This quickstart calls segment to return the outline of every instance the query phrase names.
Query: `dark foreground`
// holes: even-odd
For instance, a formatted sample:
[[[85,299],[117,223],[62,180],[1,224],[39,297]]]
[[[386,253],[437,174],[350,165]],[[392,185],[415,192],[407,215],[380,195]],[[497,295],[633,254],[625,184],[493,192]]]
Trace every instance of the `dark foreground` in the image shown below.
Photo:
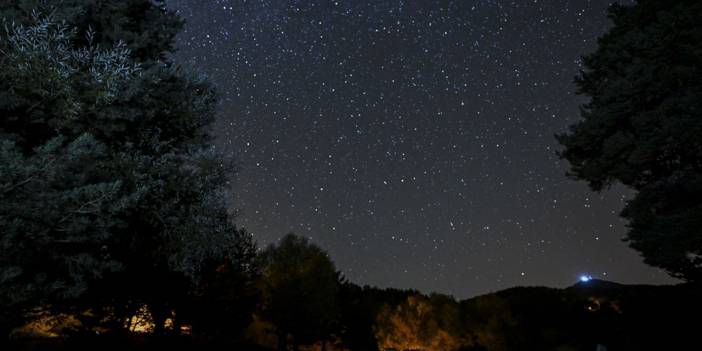
[[[668,286],[624,285],[603,281],[595,280],[563,289],[532,287],[518,287],[462,301],[455,302],[463,315],[460,320],[468,321],[463,328],[474,328],[476,345],[462,350],[562,350],[597,350],[598,344],[609,350],[668,350],[697,349],[699,328],[697,321],[702,312],[702,291],[699,286],[687,284]],[[12,340],[1,349],[8,350],[172,350],[273,350],[275,345],[255,345],[250,342],[237,342],[182,336],[156,336],[140,334],[119,337],[112,335],[90,335],[50,338],[24,338]],[[381,329],[359,324],[363,319],[356,315],[345,328],[345,335],[339,338],[337,343],[329,342],[326,349],[377,350],[381,340],[376,331]],[[364,296],[378,302],[391,296],[396,300],[399,292],[365,287],[357,291],[355,302],[362,304]],[[425,332],[412,324],[408,319],[406,329],[418,333]],[[316,347],[301,347],[302,350],[320,350]],[[414,293],[407,291],[408,298]]]

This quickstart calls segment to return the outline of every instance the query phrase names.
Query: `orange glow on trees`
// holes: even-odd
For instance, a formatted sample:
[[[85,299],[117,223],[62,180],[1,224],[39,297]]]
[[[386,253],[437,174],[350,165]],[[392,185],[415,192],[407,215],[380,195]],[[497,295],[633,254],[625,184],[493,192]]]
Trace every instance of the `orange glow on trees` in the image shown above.
[[[407,301],[395,307],[385,306],[378,315],[374,329],[379,349],[384,350],[390,349],[402,351],[409,350],[452,351],[464,347],[468,347],[473,344],[461,327],[459,305],[453,298],[441,295],[433,295],[429,298],[419,295],[408,297]]]

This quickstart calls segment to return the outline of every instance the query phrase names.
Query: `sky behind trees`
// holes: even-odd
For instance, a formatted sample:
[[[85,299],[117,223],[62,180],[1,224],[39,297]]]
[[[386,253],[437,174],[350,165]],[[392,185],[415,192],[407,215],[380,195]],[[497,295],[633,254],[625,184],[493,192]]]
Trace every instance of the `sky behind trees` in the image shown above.
[[[218,146],[237,160],[241,169],[232,180],[236,207],[242,210],[237,223],[248,228],[262,246],[292,231],[311,238],[329,252],[342,272],[356,283],[444,292],[466,297],[517,285],[567,286],[575,282],[580,274],[627,283],[671,283],[665,273],[644,265],[636,253],[620,240],[627,230],[618,214],[631,193],[620,187],[598,194],[565,176],[567,162],[558,159],[555,135],[579,118],[578,107],[585,99],[574,94],[573,78],[581,67],[580,56],[595,50],[596,38],[610,26],[605,14],[609,1],[373,1],[205,1],[173,0],[166,3],[188,22],[177,39],[178,59],[210,75],[221,95],[217,125]]]

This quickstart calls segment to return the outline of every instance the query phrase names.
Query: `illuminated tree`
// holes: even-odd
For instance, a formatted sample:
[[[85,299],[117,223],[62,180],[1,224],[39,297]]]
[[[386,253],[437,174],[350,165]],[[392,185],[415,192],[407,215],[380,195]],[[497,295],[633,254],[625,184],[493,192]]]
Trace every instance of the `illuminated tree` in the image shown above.
[[[386,350],[390,349],[399,351],[414,350],[451,351],[470,346],[471,342],[465,335],[461,321],[458,303],[450,297],[439,295],[433,295],[429,298],[420,295],[408,296],[404,303],[391,307],[386,305],[378,315],[374,327],[379,350]]]
[[[341,285],[339,294],[340,322],[342,331],[340,336],[345,347],[354,351],[371,351],[379,349],[374,330],[377,318],[382,309],[388,305],[393,306],[406,302],[408,296],[420,294],[415,290],[402,290],[391,288],[382,289],[366,285],[361,287],[345,280]]]

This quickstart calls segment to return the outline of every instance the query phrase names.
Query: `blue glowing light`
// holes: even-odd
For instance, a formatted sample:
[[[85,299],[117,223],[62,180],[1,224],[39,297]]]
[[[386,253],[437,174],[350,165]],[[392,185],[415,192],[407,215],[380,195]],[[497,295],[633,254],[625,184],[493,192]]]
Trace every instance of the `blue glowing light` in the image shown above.
[[[585,283],[591,281],[592,279],[593,278],[589,275],[581,275],[580,277],[580,281]]]

